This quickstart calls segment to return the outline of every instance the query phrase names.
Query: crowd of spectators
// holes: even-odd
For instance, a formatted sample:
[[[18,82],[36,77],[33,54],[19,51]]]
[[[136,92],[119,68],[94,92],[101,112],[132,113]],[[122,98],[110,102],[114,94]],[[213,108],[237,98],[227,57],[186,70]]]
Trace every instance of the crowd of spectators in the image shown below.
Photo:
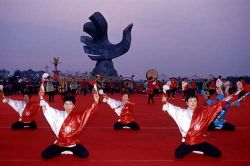
[[[89,83],[90,79],[88,78],[66,77],[62,77],[56,82],[52,79],[48,80],[47,89],[51,92],[55,94],[60,94],[62,95],[66,93],[72,93],[73,95],[80,94],[86,95],[88,93],[92,91],[92,87]],[[146,93],[147,84],[147,80],[136,81],[132,79],[119,79],[121,80],[103,79],[102,77],[98,81],[99,89],[103,89],[107,93],[113,94],[118,93],[125,91],[129,91],[131,93]],[[210,89],[211,91],[215,88],[216,80],[217,78],[210,79],[196,80],[185,78],[177,78],[173,77],[168,80],[157,80],[159,84],[158,93],[162,93],[162,86],[171,82],[175,82],[174,87],[174,93],[190,91],[194,93],[198,92],[202,89]],[[4,90],[6,95],[15,94],[22,94],[26,92],[33,94],[37,94],[39,86],[40,86],[41,80],[37,79],[38,80],[30,80],[22,79],[14,81],[1,79],[0,84],[4,85]],[[234,91],[236,88],[236,82],[243,79],[242,77],[239,78],[223,79],[224,84],[223,88],[227,88],[228,91]]]

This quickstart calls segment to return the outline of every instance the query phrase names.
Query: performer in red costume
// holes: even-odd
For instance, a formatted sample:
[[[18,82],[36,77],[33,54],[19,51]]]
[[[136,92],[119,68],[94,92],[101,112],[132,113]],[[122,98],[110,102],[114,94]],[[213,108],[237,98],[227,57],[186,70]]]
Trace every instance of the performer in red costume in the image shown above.
[[[107,97],[109,96],[104,95],[104,97],[103,102],[107,102],[112,109],[114,109],[114,110],[119,117],[118,121],[114,124],[114,129],[117,130],[125,128],[130,128],[134,130],[139,130],[140,128],[140,126],[136,123],[133,115],[134,107],[135,104],[129,101],[129,95],[128,93],[124,93],[122,96],[122,101],[120,101]]]
[[[150,100],[153,104],[154,102],[154,96],[153,91],[154,87],[153,83],[154,79],[153,77],[149,77],[148,81],[147,82],[146,92],[148,96],[148,104],[150,104]]]
[[[163,111],[166,111],[175,121],[181,133],[182,137],[182,142],[180,146],[176,149],[175,154],[175,158],[182,158],[190,152],[194,152],[203,154],[214,157],[220,157],[221,153],[219,149],[205,141],[206,132],[209,124],[210,124],[221,110],[226,105],[227,101],[238,99],[236,97],[239,93],[239,91],[234,94],[227,97],[223,100],[214,105],[206,106],[201,108],[197,107],[197,96],[193,94],[188,95],[185,100],[188,107],[187,109],[182,109],[184,108],[177,107],[172,104],[168,103],[167,99],[165,94],[163,95],[162,100],[164,104],[163,107]]]
[[[27,128],[30,129],[37,129],[37,125],[35,121],[34,122],[37,112],[42,109],[41,108],[38,102],[35,102],[30,100],[31,96],[30,94],[26,93],[23,94],[23,99],[25,100],[15,100],[8,98],[7,98],[3,95],[3,91],[2,90],[1,95],[3,99],[3,103],[7,103],[8,104],[18,113],[20,117],[18,121],[12,124],[11,128],[14,130]]]
[[[74,110],[75,104],[75,96],[65,96],[64,101],[64,107],[65,111],[61,111],[54,108],[50,107],[48,103],[43,99],[44,91],[41,90],[39,94],[41,99],[40,104],[42,107],[44,115],[53,131],[58,139],[50,146],[43,151],[41,155],[43,159],[48,159],[52,158],[61,154],[73,154],[80,158],[84,158],[88,157],[89,153],[87,149],[80,144],[80,135],[88,120],[90,116],[96,108],[99,98],[97,91],[96,83],[93,82],[94,87],[93,89],[94,103],[90,107],[85,110]]]

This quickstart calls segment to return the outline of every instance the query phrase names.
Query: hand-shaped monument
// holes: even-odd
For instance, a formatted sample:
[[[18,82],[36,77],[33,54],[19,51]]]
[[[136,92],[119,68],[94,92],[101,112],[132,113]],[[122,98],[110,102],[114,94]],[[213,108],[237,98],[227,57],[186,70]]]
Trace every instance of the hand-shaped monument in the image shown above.
[[[83,31],[87,33],[90,36],[81,36],[81,42],[85,44],[84,45],[83,47],[86,54],[91,54],[87,56],[89,56],[90,60],[97,61],[95,67],[92,72],[92,76],[99,74],[102,76],[114,77],[118,77],[117,71],[114,69],[114,65],[113,64],[112,59],[116,58],[124,54],[129,50],[131,43],[131,32],[133,25],[132,23],[127,26],[123,31],[123,35],[122,39],[119,43],[115,44],[110,43],[107,32],[108,28],[108,25],[106,20],[102,14],[98,12],[93,13],[89,18],[91,22],[88,22],[83,25]]]

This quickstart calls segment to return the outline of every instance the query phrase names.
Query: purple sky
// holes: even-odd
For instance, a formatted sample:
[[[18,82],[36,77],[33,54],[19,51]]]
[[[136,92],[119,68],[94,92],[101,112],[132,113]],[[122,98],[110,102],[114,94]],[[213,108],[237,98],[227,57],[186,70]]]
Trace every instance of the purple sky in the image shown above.
[[[53,66],[51,62],[54,56],[59,57],[62,62],[59,66],[59,70],[64,72],[71,71],[79,71],[81,72],[90,71],[94,68],[95,62],[89,59],[83,50],[83,43],[80,42],[80,36],[86,35],[82,30],[83,24],[88,21],[88,17],[96,11],[102,12],[108,23],[108,32],[109,38],[112,43],[118,43],[121,39],[123,30],[129,23],[135,23],[132,32],[132,41],[130,49],[126,54],[113,60],[115,67],[119,74],[126,76],[135,75],[136,79],[145,79],[145,74],[148,69],[152,68],[157,70],[159,74],[164,73],[169,76],[189,76],[196,75],[204,77],[210,74],[226,76],[246,75],[250,76],[250,0],[72,0],[0,0],[0,69],[4,68],[12,72],[17,69],[24,70],[31,68],[35,70],[45,70],[45,66],[48,65],[51,72]]]

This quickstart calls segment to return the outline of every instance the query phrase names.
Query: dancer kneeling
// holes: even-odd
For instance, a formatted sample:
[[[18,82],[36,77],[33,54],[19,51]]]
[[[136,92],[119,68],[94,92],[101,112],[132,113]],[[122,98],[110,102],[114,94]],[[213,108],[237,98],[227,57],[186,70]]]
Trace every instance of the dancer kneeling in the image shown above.
[[[14,100],[3,96],[3,103],[7,103],[8,104],[18,113],[20,117],[18,121],[12,124],[11,128],[14,130],[23,129],[25,128],[30,129],[37,129],[37,125],[35,121],[35,117],[36,117],[38,111],[41,110],[41,107],[40,107],[38,102],[35,102],[30,100],[31,96],[29,93],[24,93],[23,96],[23,100]]]
[[[122,101],[119,101],[111,98],[105,95],[104,96],[103,102],[107,102],[112,109],[114,109],[114,110],[119,117],[118,121],[114,124],[114,129],[117,130],[125,128],[130,128],[134,130],[139,130],[140,128],[140,126],[136,123],[133,115],[134,107],[135,104],[129,101],[129,95],[128,93],[124,93],[122,96]]]
[[[64,96],[64,107],[65,111],[61,111],[50,107],[48,103],[43,99],[44,92],[42,91],[39,92],[41,99],[40,104],[42,107],[44,115],[52,129],[58,139],[50,146],[43,151],[41,155],[43,159],[48,159],[52,158],[61,154],[73,154],[81,158],[86,158],[89,154],[88,150],[79,143],[80,142],[79,137],[90,116],[96,108],[97,104],[99,100],[99,96],[97,92],[97,88],[94,83],[93,94],[95,102],[90,107],[85,110],[74,110],[75,104],[75,96]]]
[[[192,94],[188,95],[185,100],[188,107],[187,109],[183,109],[179,107],[177,107],[172,104],[168,103],[166,96],[167,95],[163,95],[162,100],[164,104],[163,107],[163,111],[165,111],[174,119],[178,126],[182,135],[182,142],[180,146],[176,149],[175,154],[175,158],[182,158],[190,152],[194,152],[207,155],[213,157],[220,157],[221,153],[219,149],[209,143],[205,142],[205,136],[208,126],[222,109],[228,103],[226,102],[237,98],[235,97],[239,92],[236,93],[227,97],[214,105],[205,106],[200,108],[197,107],[197,96]]]

